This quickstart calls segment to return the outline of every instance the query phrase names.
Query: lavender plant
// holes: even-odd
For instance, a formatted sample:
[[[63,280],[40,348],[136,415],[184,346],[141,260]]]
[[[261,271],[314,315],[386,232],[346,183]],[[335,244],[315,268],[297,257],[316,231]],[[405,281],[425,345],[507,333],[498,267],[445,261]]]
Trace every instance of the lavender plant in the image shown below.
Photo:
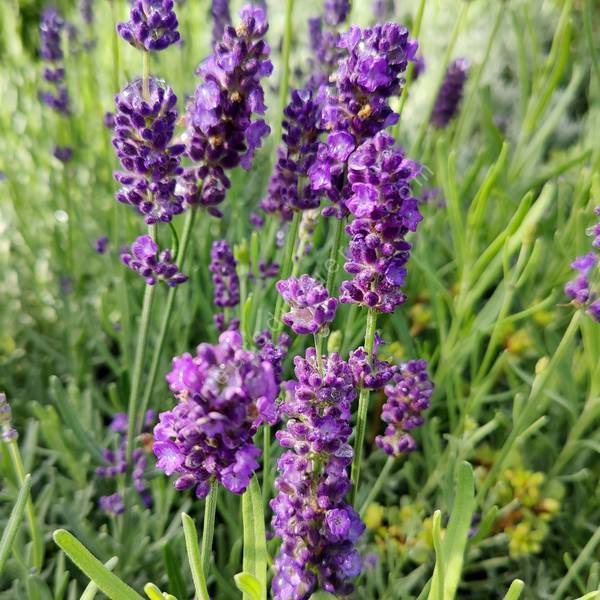
[[[321,3],[253,3],[206,3],[166,0],[110,0],[109,11],[89,1],[43,8],[38,51],[29,51],[29,10],[14,1],[1,4],[0,87],[6,92],[0,112],[0,193],[9,199],[0,232],[0,331],[1,494],[0,596],[24,598],[158,598],[321,600],[325,598],[438,598],[520,597],[530,597],[591,599],[598,587],[595,428],[598,416],[600,292],[598,274],[600,163],[595,137],[600,70],[593,2],[498,6],[485,0],[418,3],[325,1]],[[48,138],[56,160],[43,151]]]

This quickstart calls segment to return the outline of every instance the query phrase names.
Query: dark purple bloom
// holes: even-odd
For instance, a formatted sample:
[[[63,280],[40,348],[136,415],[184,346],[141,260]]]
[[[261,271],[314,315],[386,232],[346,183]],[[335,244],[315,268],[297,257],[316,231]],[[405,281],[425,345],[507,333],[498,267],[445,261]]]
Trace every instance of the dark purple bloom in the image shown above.
[[[215,327],[220,334],[226,331],[239,331],[240,323],[240,318],[233,318],[226,322],[225,314],[222,312],[213,315],[213,320]]]
[[[127,441],[128,419],[126,413],[115,413],[109,428],[117,434],[116,449],[104,448],[102,452],[105,464],[95,470],[97,476],[104,479],[116,479],[119,475],[124,475],[128,472],[127,453]],[[149,461],[143,446],[134,449],[132,453],[132,479],[133,485],[144,505],[149,508],[152,506],[152,497],[146,480],[145,473]],[[109,514],[120,514],[124,512],[125,508],[122,497],[117,493],[110,496],[101,496],[99,500],[100,507]],[[144,422],[144,431],[147,432],[151,428],[155,418],[154,411],[146,411]],[[148,432],[141,435],[147,436]]]
[[[281,412],[288,417],[285,429],[277,432],[277,439],[286,450],[278,462],[279,476],[274,484],[278,494],[270,503],[274,513],[272,524],[275,535],[282,539],[280,551],[274,562],[275,575],[272,582],[273,597],[278,600],[306,600],[318,588],[339,596],[351,595],[353,587],[349,581],[361,572],[361,559],[354,546],[365,528],[360,517],[344,499],[351,486],[347,471],[352,459],[352,447],[347,443],[352,429],[350,425],[351,405],[357,394],[350,367],[336,353],[323,357],[321,371],[314,348],[308,348],[305,358],[295,357],[295,371],[297,382],[291,382]]]
[[[291,344],[291,339],[286,333],[282,333],[279,337],[275,345],[272,341],[272,335],[268,330],[264,330],[255,336],[254,342],[259,351],[258,354],[262,360],[271,364],[272,366],[275,379],[278,384],[282,383],[283,377],[283,361],[285,360]]]
[[[345,21],[351,8],[349,0],[324,0],[323,19],[327,25],[334,27],[339,25]]]
[[[121,38],[138,49],[146,51],[160,51],[179,41],[178,22],[176,15],[173,9],[174,5],[173,0],[132,0],[129,21],[117,24],[117,31]]]
[[[94,16],[93,11],[93,0],[80,0],[79,4],[79,8],[82,19],[88,26],[92,25]]]
[[[115,125],[115,113],[108,111],[106,111],[103,116],[103,125],[108,129],[114,129]]]
[[[345,177],[345,166],[354,150],[361,144],[398,120],[398,116],[389,106],[389,99],[401,91],[402,75],[415,55],[418,43],[408,38],[408,29],[392,22],[362,30],[355,26],[340,36],[338,45],[346,53],[333,77],[334,85],[328,88],[320,122],[321,128],[331,132],[325,142],[320,144],[317,160],[309,170],[312,189],[325,191],[329,197],[338,207],[328,207],[324,214],[341,217],[347,214],[343,202],[349,191]]]
[[[361,386],[370,389],[381,389],[390,381],[397,371],[397,367],[391,363],[377,359],[377,351],[375,348],[373,354],[370,358],[364,348],[360,347],[352,352],[349,357],[348,362],[350,368],[353,374],[356,386]]]
[[[114,131],[113,144],[124,172],[115,172],[115,178],[122,186],[115,196],[119,202],[133,206],[144,216],[146,223],[168,222],[183,211],[183,198],[176,192],[176,177],[181,174],[180,157],[185,149],[183,145],[171,143],[178,114],[175,107],[177,99],[173,91],[162,81],[152,77],[148,82],[149,97],[145,100],[142,79],[137,79],[127,85],[115,98],[117,108]]]
[[[163,281],[170,287],[174,287],[187,281],[188,277],[179,271],[177,265],[173,263],[170,250],[165,250],[159,253],[158,245],[154,241],[148,234],[137,238],[135,242],[131,245],[131,252],[125,250],[121,254],[121,259],[124,264],[144,278],[148,285],[154,285],[159,281]]]
[[[102,236],[98,238],[97,238],[94,243],[94,247],[97,253],[101,254],[105,254],[108,248],[109,242],[109,238],[106,236]]]
[[[592,247],[596,249],[600,249],[600,221],[595,224],[586,230],[587,235],[594,238],[592,242]],[[594,212],[596,216],[600,217],[600,205],[595,207]]]
[[[12,412],[5,393],[0,393],[0,417],[1,437],[4,442],[9,442],[18,439],[18,433],[12,424]]]
[[[211,253],[211,261],[209,267],[211,273],[214,286],[214,302],[216,306],[223,307],[231,307],[235,306],[239,303],[240,299],[239,279],[236,270],[236,262],[230,247],[228,243],[224,240],[217,240],[213,242]]]
[[[414,64],[412,76],[412,80],[415,81],[425,72],[426,68],[426,63],[424,57],[421,55],[417,55],[414,60]]]
[[[259,229],[263,227],[265,222],[264,218],[260,213],[254,211],[250,213],[250,218],[249,216],[250,223],[255,229]]]
[[[388,423],[384,436],[376,436],[376,444],[388,454],[392,456],[397,456],[416,449],[416,442],[409,432],[423,424],[424,420],[422,412],[428,408],[431,395],[433,391],[433,385],[427,374],[427,364],[425,360],[412,360],[400,364],[392,382],[385,386],[384,391],[387,399],[382,409],[381,417],[384,422]]]
[[[178,491],[194,487],[196,495],[202,498],[208,494],[212,482],[216,480],[231,492],[239,494],[244,492],[259,465],[257,461],[260,451],[251,440],[262,422],[276,423],[277,417],[275,402],[278,392],[271,364],[263,361],[255,354],[242,348],[242,337],[237,331],[227,331],[220,336],[218,345],[204,344],[198,346],[195,356],[185,354],[173,360],[173,367],[166,380],[179,403],[171,410],[160,414],[160,419],[154,430],[154,452],[158,460],[157,466],[168,475],[177,473],[178,477],[174,484]]]
[[[316,160],[321,130],[317,125],[321,108],[310,89],[293,90],[290,102],[284,111],[282,143],[278,149],[277,160],[269,184],[267,195],[261,202],[261,208],[267,213],[279,213],[284,220],[291,220],[295,210],[313,209],[319,206],[319,192],[312,189],[307,180],[308,172]]]
[[[579,304],[584,304],[588,302],[591,296],[589,276],[590,273],[597,263],[597,255],[592,251],[585,255],[577,257],[571,264],[572,268],[578,271],[578,276],[567,283],[564,289],[566,295]]]
[[[314,334],[320,331],[334,319],[337,308],[337,300],[330,296],[325,286],[305,273],[298,278],[292,277],[286,280],[281,280],[276,284],[276,288],[290,308],[289,312],[285,313],[282,317],[283,322],[290,327],[296,334]]]
[[[460,58],[455,60],[449,65],[443,82],[437,96],[433,109],[431,121],[435,128],[442,128],[446,127],[453,117],[457,114],[468,72],[469,64],[465,58]]]
[[[409,183],[419,172],[419,167],[413,161],[406,159],[402,149],[394,145],[394,139],[385,132],[380,132],[372,139],[361,145],[348,160],[348,180],[351,191],[346,202],[346,207],[355,217],[346,229],[351,238],[346,262],[344,268],[354,279],[342,282],[340,299],[341,303],[357,303],[388,314],[406,299],[401,289],[406,277],[406,265],[411,247],[405,239],[407,232],[415,230],[422,218],[418,209],[418,200],[412,195]]]
[[[43,13],[40,24],[40,57],[49,64],[44,70],[43,75],[44,80],[52,85],[52,90],[40,90],[39,97],[42,102],[57,112],[66,115],[70,113],[70,99],[64,83],[65,74],[63,62],[63,53],[61,45],[62,37],[65,26],[65,22],[55,8],[46,8]]]
[[[216,216],[222,215],[216,206],[223,201],[231,183],[225,171],[240,165],[246,170],[251,167],[255,151],[262,145],[262,139],[271,131],[265,121],[253,119],[253,114],[265,114],[264,93],[259,80],[272,73],[272,64],[268,57],[271,49],[263,38],[268,28],[264,10],[247,4],[240,12],[241,23],[237,27],[227,26],[222,39],[215,45],[214,54],[201,63],[196,72],[202,80],[188,106],[186,117],[187,128],[186,132],[187,156],[198,165],[186,170],[180,181],[187,204],[207,206],[210,213]]]
[[[60,161],[64,163],[68,162],[72,159],[73,153],[73,149],[68,146],[64,146],[54,145],[53,156]]]
[[[212,35],[213,37],[213,46],[220,41],[223,36],[226,26],[231,25],[231,17],[229,4],[229,0],[212,0],[211,7],[211,14],[213,21]]]

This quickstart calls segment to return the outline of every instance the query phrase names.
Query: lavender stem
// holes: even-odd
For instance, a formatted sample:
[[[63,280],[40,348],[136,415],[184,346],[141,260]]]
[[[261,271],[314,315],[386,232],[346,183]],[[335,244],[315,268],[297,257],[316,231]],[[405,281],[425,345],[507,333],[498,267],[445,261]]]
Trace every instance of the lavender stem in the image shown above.
[[[205,507],[201,548],[201,564],[205,579],[208,579],[209,569],[209,564],[211,555],[214,532],[216,511],[218,499],[219,485],[216,481],[212,483],[211,489],[205,501]]]

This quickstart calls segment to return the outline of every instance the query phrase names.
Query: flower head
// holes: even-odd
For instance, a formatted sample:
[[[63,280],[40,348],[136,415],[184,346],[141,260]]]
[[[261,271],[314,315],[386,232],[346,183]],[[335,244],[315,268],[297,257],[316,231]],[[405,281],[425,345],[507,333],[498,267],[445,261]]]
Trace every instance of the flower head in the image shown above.
[[[231,307],[235,306],[239,303],[240,299],[239,279],[236,270],[236,262],[230,247],[228,243],[224,240],[217,240],[213,242],[211,253],[211,260],[209,268],[212,274],[212,278],[214,286],[214,302],[216,306],[223,307]]]
[[[423,360],[412,360],[400,364],[398,371],[391,382],[383,388],[387,399],[382,409],[381,417],[388,425],[383,436],[377,436],[375,440],[377,445],[390,455],[397,456],[416,449],[416,442],[409,432],[424,423],[422,412],[429,407],[429,401],[434,387],[427,374],[427,363]]]
[[[121,259],[124,264],[144,278],[148,285],[154,285],[159,281],[163,281],[170,287],[174,287],[187,281],[188,277],[179,271],[177,265],[173,263],[171,252],[170,250],[165,250],[159,253],[158,245],[154,241],[148,234],[137,238],[135,242],[131,245],[130,251],[125,250],[121,255]]]
[[[0,393],[0,418],[1,436],[4,442],[9,442],[18,438],[18,433],[12,424],[12,412],[5,393]]]
[[[47,65],[43,72],[43,79],[50,84],[51,89],[40,90],[39,97],[42,102],[60,114],[66,115],[70,114],[70,99],[66,86],[64,85],[65,73],[63,62],[64,55],[61,44],[63,32],[65,28],[65,22],[55,8],[46,8],[42,15],[40,23],[40,55]]]
[[[432,124],[437,128],[445,128],[458,111],[459,106],[462,96],[464,87],[468,74],[469,62],[463,58],[455,59],[449,66],[435,102],[431,118]]]
[[[174,0],[132,0],[129,21],[117,24],[117,31],[122,39],[138,49],[145,51],[161,51],[179,41],[178,22],[174,9]]]
[[[146,223],[168,222],[183,211],[183,199],[176,191],[176,177],[181,173],[180,158],[185,149],[183,145],[171,143],[178,114],[175,107],[177,98],[171,89],[162,81],[152,77],[148,82],[149,97],[145,99],[142,79],[136,79],[125,87],[115,98],[117,108],[114,131],[113,144],[122,167],[125,171],[115,172],[115,179],[122,185],[116,196],[119,202],[133,206],[139,212],[144,215]]]
[[[296,334],[314,334],[321,330],[334,319],[337,307],[337,300],[330,296],[326,288],[318,281],[305,274],[297,278],[292,276],[286,280],[280,280],[276,285],[278,291],[289,306],[291,310],[282,316],[283,323],[291,327]]]
[[[275,400],[278,394],[272,366],[251,352],[242,349],[242,336],[236,331],[227,331],[220,336],[218,345],[202,344],[197,348],[196,355],[185,354],[173,360],[173,367],[166,380],[179,403],[171,410],[160,414],[160,419],[154,430],[154,451],[158,461],[157,466],[168,475],[179,474],[174,486],[179,490],[194,487],[197,497],[206,497],[212,481],[216,480],[233,493],[240,494],[245,490],[258,466],[260,451],[253,443],[252,439],[259,425],[264,422],[275,423],[277,419]]]
[[[272,72],[272,63],[268,58],[271,49],[263,38],[268,28],[264,10],[247,4],[240,12],[241,22],[236,29],[230,25],[226,26],[222,39],[214,46],[214,54],[201,63],[196,72],[201,80],[189,105],[186,117],[187,156],[198,165],[186,170],[180,182],[187,204],[207,206],[212,215],[220,216],[220,211],[216,208],[224,199],[230,184],[226,171],[239,165],[248,170],[251,166],[254,154],[270,130],[265,121],[253,119],[253,114],[265,114],[264,94],[260,80]]]
[[[231,25],[231,17],[229,5],[229,0],[212,0],[210,13],[213,19],[213,26],[212,31],[213,41],[213,45],[220,41],[223,36],[226,26]]]

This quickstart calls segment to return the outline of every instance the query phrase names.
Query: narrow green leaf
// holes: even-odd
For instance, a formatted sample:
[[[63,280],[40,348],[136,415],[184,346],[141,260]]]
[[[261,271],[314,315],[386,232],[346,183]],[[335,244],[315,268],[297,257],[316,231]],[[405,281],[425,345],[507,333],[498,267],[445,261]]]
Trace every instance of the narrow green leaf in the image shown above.
[[[168,578],[169,588],[174,594],[177,597],[186,598],[186,589],[184,579],[181,570],[181,564],[173,552],[171,543],[166,543],[163,548],[163,555]]]
[[[79,599],[82,600],[94,600],[95,597],[98,590],[98,586],[92,581],[90,582]],[[118,557],[114,556],[103,565],[110,571],[112,571],[118,562]]]
[[[244,548],[243,553],[243,570],[254,577],[260,585],[260,600],[267,600],[267,554],[263,507],[261,491],[256,476],[251,481],[248,488],[242,497],[243,531]],[[251,600],[250,596],[244,593],[244,600]]]
[[[71,534],[67,530],[59,529],[54,532],[53,537],[56,543],[88,578],[95,582],[99,589],[104,593],[112,600],[142,600],[142,597],[129,586],[122,581],[110,571],[96,558]]]
[[[523,581],[516,578],[511,584],[508,591],[504,597],[504,600],[518,600],[523,590],[525,585]]]
[[[154,583],[148,582],[144,587],[144,591],[150,600],[178,600],[175,596],[161,591]]]
[[[474,479],[471,465],[464,461],[458,468],[457,487],[451,515],[443,542],[443,552],[445,560],[445,579],[444,600],[452,600],[455,596],[461,575],[465,549],[468,539],[468,533],[471,526],[472,518],[475,507],[474,492]]]
[[[181,515],[184,534],[189,565],[191,570],[196,594],[201,600],[210,600],[204,575],[201,564],[201,559],[195,523],[186,513],[182,513]]]
[[[431,581],[431,585],[428,597],[428,600],[445,600],[444,596],[445,578],[445,562],[443,550],[443,546],[441,536],[441,510],[435,510],[433,517],[432,530],[433,542],[436,556],[436,560],[434,570]]]
[[[10,554],[13,543],[22,520],[23,520],[25,510],[31,487],[31,477],[28,473],[24,480],[12,510],[7,524],[3,532],[0,542],[0,573],[2,573],[5,564]]]
[[[234,576],[235,583],[239,590],[243,592],[244,596],[249,598],[251,600],[261,600],[261,586],[258,580],[252,575],[242,571]]]

